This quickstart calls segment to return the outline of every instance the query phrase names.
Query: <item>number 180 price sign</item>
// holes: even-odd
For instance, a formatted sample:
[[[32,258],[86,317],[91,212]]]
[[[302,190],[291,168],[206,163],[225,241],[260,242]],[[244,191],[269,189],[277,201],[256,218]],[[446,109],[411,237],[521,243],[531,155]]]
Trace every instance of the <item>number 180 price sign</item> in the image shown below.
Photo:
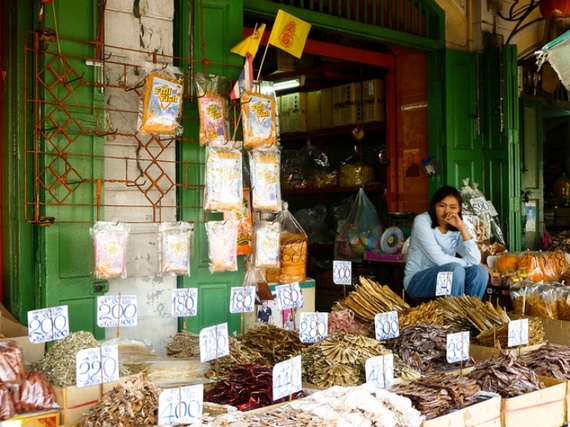
[[[185,288],[183,289],[172,289],[171,306],[171,313],[173,317],[185,317],[196,316],[197,310],[198,288]]]

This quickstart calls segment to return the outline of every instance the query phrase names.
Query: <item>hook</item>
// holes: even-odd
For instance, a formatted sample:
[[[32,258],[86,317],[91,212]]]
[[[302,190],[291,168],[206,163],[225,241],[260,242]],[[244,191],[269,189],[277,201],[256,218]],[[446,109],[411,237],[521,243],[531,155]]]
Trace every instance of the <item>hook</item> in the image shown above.
[[[143,78],[136,86],[132,87],[128,87],[123,90],[127,91],[130,91],[142,88],[145,84],[145,80]]]
[[[66,82],[63,83],[65,84],[69,84],[82,79],[84,75],[84,73],[82,73],[81,76],[75,78]]]

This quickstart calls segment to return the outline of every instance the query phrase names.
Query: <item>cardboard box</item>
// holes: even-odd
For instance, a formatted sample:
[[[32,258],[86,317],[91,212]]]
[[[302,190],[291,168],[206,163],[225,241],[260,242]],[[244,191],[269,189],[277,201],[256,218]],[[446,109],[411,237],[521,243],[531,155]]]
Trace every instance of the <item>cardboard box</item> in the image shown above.
[[[559,427],[563,425],[566,416],[565,411],[566,390],[567,386],[565,381],[544,377],[540,377],[547,388],[519,396],[510,398],[502,398],[501,405],[501,423],[502,427],[540,426],[541,427]]]
[[[60,414],[59,410],[51,410],[47,411],[41,411],[21,414],[16,417],[0,422],[0,427],[55,427],[60,426]]]
[[[523,346],[508,348],[501,349],[470,344],[470,356],[474,358],[477,361],[485,360],[502,353],[505,354],[509,353],[513,354],[518,355],[524,354],[537,349],[544,345],[544,343],[535,345]]]
[[[307,130],[309,131],[321,129],[321,90],[317,91],[312,91],[307,93]]]
[[[321,128],[324,129],[332,128],[334,126],[333,117],[333,88],[327,88],[320,91],[320,101],[321,105],[320,108],[321,116],[320,118]]]
[[[305,93],[297,92],[281,96],[280,128],[279,129],[281,133],[294,132],[307,132],[307,94]]]
[[[8,311],[4,306],[0,304],[0,333],[7,338],[0,339],[0,341],[17,341],[21,346],[23,351],[24,363],[27,365],[34,363],[43,358],[45,351],[45,343],[37,344],[33,343],[29,340],[27,327],[19,323]]]
[[[386,118],[385,85],[385,81],[380,79],[366,80],[362,84],[361,90],[356,92],[356,103],[362,105],[362,122],[371,122],[375,121],[384,122]]]
[[[570,321],[549,319],[547,318],[538,318],[541,322],[543,326],[545,335],[545,340],[551,343],[563,345],[570,345]],[[512,319],[519,319],[525,317],[530,318],[534,318],[531,316],[526,316],[520,315],[510,312],[508,316]]]
[[[425,421],[421,427],[501,427],[501,398],[498,394],[482,392],[481,393],[477,402],[469,406],[430,420]]]

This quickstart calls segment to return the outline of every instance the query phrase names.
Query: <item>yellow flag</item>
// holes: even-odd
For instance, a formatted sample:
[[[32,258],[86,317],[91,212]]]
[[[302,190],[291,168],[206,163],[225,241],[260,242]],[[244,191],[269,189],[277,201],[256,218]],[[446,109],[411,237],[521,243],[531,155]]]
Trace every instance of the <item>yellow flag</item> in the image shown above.
[[[285,51],[298,58],[301,58],[302,54],[311,26],[310,24],[296,17],[281,10],[279,10],[270,35],[269,43]]]
[[[256,54],[260,44],[260,42],[265,30],[266,24],[260,24],[259,28],[255,29],[253,33],[237,44],[232,48],[231,47],[231,52],[235,53],[244,57],[246,57],[246,53],[250,53],[254,58]]]

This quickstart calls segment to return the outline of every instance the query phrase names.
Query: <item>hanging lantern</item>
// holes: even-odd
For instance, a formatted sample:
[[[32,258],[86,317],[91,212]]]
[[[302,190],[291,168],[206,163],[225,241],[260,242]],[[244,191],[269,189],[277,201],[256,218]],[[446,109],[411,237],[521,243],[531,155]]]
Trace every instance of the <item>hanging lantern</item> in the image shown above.
[[[570,15],[570,0],[541,0],[539,5],[539,9],[542,16],[548,18],[566,17]]]

